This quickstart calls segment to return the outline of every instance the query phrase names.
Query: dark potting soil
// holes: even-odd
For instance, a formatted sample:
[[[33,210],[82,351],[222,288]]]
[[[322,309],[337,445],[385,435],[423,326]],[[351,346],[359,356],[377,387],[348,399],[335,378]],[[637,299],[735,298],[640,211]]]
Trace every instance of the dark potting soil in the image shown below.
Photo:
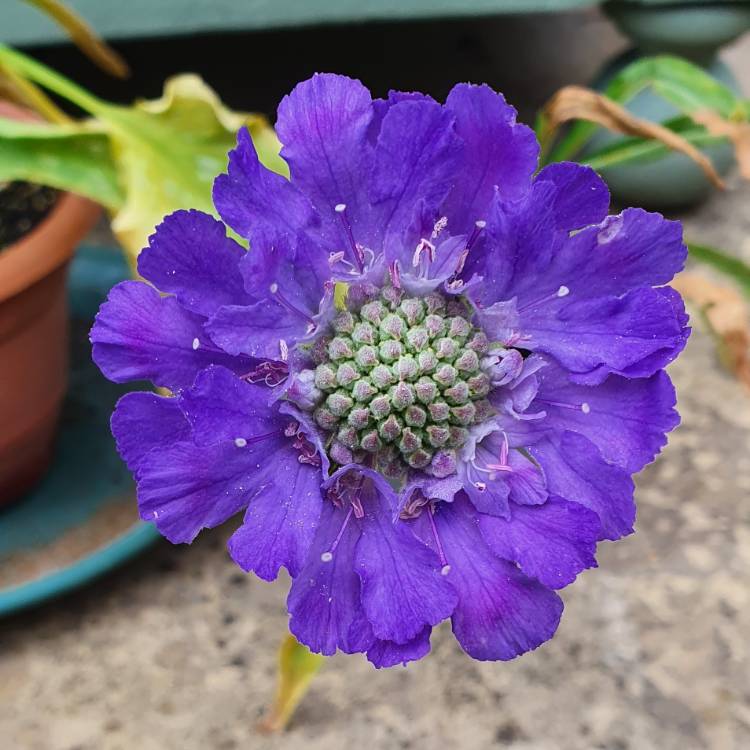
[[[0,251],[14,243],[32,230],[47,216],[56,203],[59,193],[54,189],[25,182],[16,181],[7,183],[0,183]]]

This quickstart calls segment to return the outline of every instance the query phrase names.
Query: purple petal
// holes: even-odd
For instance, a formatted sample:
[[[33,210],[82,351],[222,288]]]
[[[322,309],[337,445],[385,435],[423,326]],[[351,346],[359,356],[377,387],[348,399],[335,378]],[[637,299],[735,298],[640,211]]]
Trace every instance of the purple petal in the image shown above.
[[[650,375],[673,360],[684,347],[688,333],[679,314],[675,312],[673,300],[660,289],[640,288],[620,298],[613,297],[577,300],[571,296],[521,311],[519,325],[524,337],[520,345],[533,351],[540,351],[551,355],[572,372],[585,376],[590,384],[603,381],[608,373],[642,377]]]
[[[291,93],[283,99],[279,107],[276,129],[283,146],[281,154],[290,166],[292,184],[307,196],[322,217],[331,249],[347,249],[351,241],[340,218],[333,209],[340,204],[346,205],[346,216],[357,242],[367,244],[373,239],[369,220],[370,208],[366,191],[369,174],[372,168],[372,145],[368,143],[367,134],[373,114],[371,94],[360,82],[340,75],[315,74],[312,78],[297,85]]]
[[[610,197],[607,185],[595,171],[589,167],[570,162],[561,162],[548,165],[537,174],[535,180],[541,182],[550,182],[555,185],[556,190],[552,205],[556,228],[568,232],[602,222],[608,214]]]
[[[295,637],[315,652],[330,656],[339,649],[347,653],[367,650],[374,638],[363,613],[360,598],[360,581],[354,569],[354,549],[360,534],[359,522],[353,518],[344,523],[348,513],[327,502],[323,506],[318,528],[305,565],[293,581],[287,602],[290,615],[289,629]],[[330,558],[325,553],[329,552],[338,537],[338,542]]]
[[[176,212],[166,217],[149,239],[149,246],[142,251],[138,258],[138,273],[163,292],[174,294],[180,304],[188,310],[209,317],[220,305],[245,304],[248,298],[237,266],[246,253],[242,247],[226,235],[226,227],[211,216],[198,210]]]
[[[565,432],[559,437],[547,439],[529,447],[529,452],[543,467],[550,493],[580,504],[593,511],[598,515],[602,527],[600,539],[615,540],[632,533],[635,519],[635,505],[633,501],[634,486],[631,478],[625,471],[604,461],[598,449],[587,438],[572,432]]]
[[[479,660],[508,660],[537,647],[553,636],[563,609],[562,602],[554,592],[524,575],[512,564],[499,558],[487,547],[479,531],[477,513],[460,494],[452,504],[439,504],[435,519],[450,570],[448,576],[459,593],[459,601],[452,618],[453,632],[464,650],[471,656]]]
[[[455,134],[453,115],[433,101],[403,100],[389,108],[384,117],[377,143],[371,196],[374,203],[382,204],[382,220],[387,244],[391,244],[391,250],[387,256],[389,261],[398,260],[405,266],[410,262],[418,237],[405,239],[404,234],[411,225],[417,214],[436,213],[439,205],[454,183],[462,151],[461,142]],[[390,234],[393,243],[387,242]]]
[[[579,504],[552,497],[545,504],[536,506],[513,506],[509,520],[487,516],[480,516],[480,530],[485,541],[495,554],[504,559],[518,564],[523,572],[548,587],[558,589],[572,583],[582,570],[596,566],[595,553],[600,527],[598,516],[592,511]]]
[[[273,473],[268,484],[250,501],[242,524],[229,540],[228,546],[231,557],[244,571],[252,571],[261,578],[269,581],[276,578],[281,567],[286,567],[292,577],[297,576],[303,568],[314,538],[323,503],[321,495],[321,472],[319,467],[300,463],[295,450],[277,451],[273,457]]]
[[[600,385],[592,387],[581,386],[571,382],[565,370],[551,363],[539,374],[540,388],[537,401],[547,413],[544,423],[545,429],[570,430],[584,435],[598,447],[604,459],[632,473],[638,472],[657,455],[666,442],[666,434],[679,424],[679,416],[674,408],[676,401],[675,391],[667,374],[661,371],[648,378],[630,379],[612,375]]]
[[[142,519],[154,522],[159,531],[172,543],[191,542],[203,528],[212,528],[219,525],[244,508],[259,487],[255,476],[258,462],[245,449],[226,442],[203,447],[198,446],[191,442],[180,442],[160,450],[150,451],[141,461],[137,472],[139,509]]]
[[[428,654],[430,650],[430,642],[431,628],[426,627],[419,635],[405,644],[397,644],[390,641],[378,640],[367,650],[367,659],[377,668],[385,668],[395,666],[400,664],[404,666],[409,662],[419,660]]]
[[[512,470],[506,474],[506,481],[509,487],[509,501],[521,505],[539,505],[545,502],[548,496],[544,474],[542,469],[516,450],[512,450],[509,455],[509,464]]]
[[[453,113],[456,119],[456,132],[466,145],[461,171],[461,177],[452,191],[443,210],[454,233],[471,231],[476,220],[486,220],[490,203],[496,190],[503,199],[517,199],[529,189],[531,177],[537,166],[539,147],[533,131],[525,125],[516,123],[516,110],[507,104],[503,96],[485,85],[458,84],[451,91],[446,102],[446,109]]]
[[[113,287],[98,314],[90,334],[93,358],[106,377],[116,382],[147,379],[158,385],[175,390],[190,386],[197,373],[210,364],[219,364],[239,372],[250,370],[251,360],[245,357],[235,358],[213,347],[203,329],[203,318],[182,308],[174,297],[161,297],[155,289],[144,283],[135,281],[125,281]]]
[[[239,265],[247,293],[253,302],[263,301],[275,309],[286,303],[308,316],[316,314],[326,293],[326,287],[331,275],[327,254],[304,234],[292,239],[287,239],[270,244],[260,243],[245,255]]]
[[[688,251],[682,240],[682,227],[679,222],[666,220],[659,214],[647,212],[641,209],[631,208],[616,216],[609,216],[600,224],[586,228],[565,240],[547,268],[539,268],[536,281],[527,278],[527,284],[521,284],[514,290],[521,300],[525,296],[541,296],[546,292],[554,292],[562,285],[569,290],[570,298],[590,298],[620,295],[642,286],[659,286],[667,283],[683,268]]]
[[[135,473],[143,457],[152,449],[166,447],[177,442],[188,440],[191,435],[190,426],[179,407],[177,399],[161,397],[154,393],[144,392],[130,392],[120,398],[112,415],[110,425],[119,453],[131,471]]]
[[[301,315],[291,312],[280,306],[264,301],[247,306],[226,306],[219,309],[206,323],[205,328],[214,343],[226,351],[236,355],[246,355],[253,358],[276,360],[284,360],[289,349],[307,336],[308,328],[311,324]]]
[[[294,238],[302,231],[317,224],[318,219],[309,201],[285,178],[269,170],[260,163],[249,132],[243,127],[238,133],[237,147],[229,153],[228,173],[218,176],[214,182],[213,193],[214,203],[222,219],[239,234],[250,239],[252,244],[259,243],[273,244],[286,238]]]
[[[293,420],[279,413],[278,406],[270,407],[271,390],[264,386],[245,382],[226,369],[219,367],[209,367],[198,375],[192,388],[183,392],[179,399],[179,406],[193,429],[194,439],[197,445],[208,445],[223,441],[245,440],[251,448],[256,437],[274,435],[273,440],[283,441],[285,427]]]
[[[441,572],[439,557],[414,536],[403,522],[392,523],[392,508],[369,481],[364,487],[362,499],[365,515],[362,521],[362,535],[356,548],[355,559],[356,569],[362,583],[362,603],[376,638],[404,644],[413,639],[428,625],[436,625],[452,613],[457,601],[456,593]]]

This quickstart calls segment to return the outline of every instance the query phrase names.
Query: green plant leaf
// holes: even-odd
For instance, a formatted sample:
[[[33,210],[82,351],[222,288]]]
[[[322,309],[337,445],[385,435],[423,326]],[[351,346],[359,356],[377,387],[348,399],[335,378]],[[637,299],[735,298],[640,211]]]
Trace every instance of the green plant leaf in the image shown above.
[[[157,100],[139,102],[132,108],[112,108],[98,118],[109,131],[115,160],[126,197],[123,207],[113,218],[112,227],[133,261],[162,217],[180,208],[194,208],[214,213],[211,190],[214,178],[226,169],[228,152],[235,146],[237,129],[248,127],[262,163],[283,174],[287,167],[278,155],[279,143],[266,120],[258,115],[231,112],[223,107],[215,93],[196,75],[181,75],[167,81],[163,97]]]
[[[656,56],[639,59],[627,66],[613,78],[603,92],[608,98],[620,104],[625,104],[641,91],[648,88],[688,116],[704,110],[714,112],[726,120],[745,121],[750,114],[750,107],[748,103],[734,94],[730,89],[697,66],[680,58],[669,56]],[[545,163],[573,158],[582,148],[597,129],[596,125],[581,121],[573,125],[566,134],[549,153]],[[544,127],[541,121],[537,127]]]
[[[719,249],[694,243],[688,242],[689,252],[693,259],[711,266],[718,271],[728,276],[738,284],[750,299],[750,266],[739,259]]]
[[[68,126],[49,125],[0,119],[0,182],[20,179],[47,185],[82,195],[98,202],[111,211],[118,211],[124,203],[124,195],[119,185],[117,171],[110,150],[110,144],[106,134],[87,128],[85,124],[75,124]]]
[[[165,215],[182,208],[194,208],[213,213],[211,190],[215,176],[226,169],[228,151],[234,147],[238,129],[248,127],[261,162],[269,168],[282,174],[288,174],[286,164],[278,155],[280,145],[272,128],[261,115],[232,112],[222,104],[215,92],[196,75],[188,74],[176,76],[166,82],[163,96],[157,100],[141,101],[130,107],[114,105],[100,99],[48,68],[18,52],[0,45],[0,63],[80,107],[95,118],[93,127],[106,135],[119,187],[124,199],[112,214],[112,227],[135,270],[137,256],[155,227]]]
[[[599,171],[615,166],[655,161],[673,152],[657,140],[633,137],[620,139],[593,153],[585,155],[579,159],[580,163],[586,164]],[[694,124],[689,118],[681,117],[665,122],[664,126],[677,133],[694,146],[700,148],[724,142],[724,137],[711,135],[702,127]]]
[[[278,732],[284,728],[307,691],[312,680],[325,661],[325,657],[312,653],[291,635],[287,635],[281,645],[278,654],[277,692],[272,706],[258,727],[263,731],[269,733]]]

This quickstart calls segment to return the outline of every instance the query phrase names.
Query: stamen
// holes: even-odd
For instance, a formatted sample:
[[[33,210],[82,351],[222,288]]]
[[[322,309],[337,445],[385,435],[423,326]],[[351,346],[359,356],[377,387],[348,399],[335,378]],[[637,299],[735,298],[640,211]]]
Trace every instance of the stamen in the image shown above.
[[[328,551],[321,553],[321,561],[326,563],[332,561],[334,553],[354,512],[354,508],[350,507],[339,532],[336,538]]]
[[[567,403],[543,399],[535,399],[535,403],[540,403],[560,408],[576,411],[580,411],[586,414],[590,413],[591,409],[590,405],[586,402],[582,402],[581,404]]]
[[[275,387],[281,384],[285,380],[288,375],[288,366],[283,363],[275,361],[267,361],[240,377],[250,383],[262,382],[269,387]]]
[[[355,262],[360,273],[364,270],[364,254],[361,246],[356,243],[350,223],[346,214],[347,205],[343,203],[338,203],[334,209],[339,216],[342,224],[349,240]]]
[[[426,253],[429,264],[435,261],[435,245],[423,237],[417,245],[414,252],[412,260],[412,264],[415,268],[419,267],[422,259],[422,255]]]
[[[197,337],[193,339],[192,344],[192,348],[193,350],[197,350],[200,346],[200,342],[198,338]]]
[[[299,316],[302,318],[314,327],[316,323],[310,315],[299,309],[286,299],[281,293],[276,282],[275,282],[270,285],[269,290],[271,294],[277,302],[279,304],[290,312]]]
[[[486,221],[482,220],[477,220],[468,241],[466,245],[466,250],[469,251],[477,240],[482,230],[486,229]]]
[[[430,523],[432,532],[439,558],[441,565],[441,574],[446,575],[450,572],[451,567],[447,562],[434,519],[434,503],[428,504],[428,516]]]
[[[520,313],[544,303],[557,299],[564,298],[570,294],[570,288],[562,284],[554,293],[548,294],[536,300],[526,304],[516,311]]]
[[[435,224],[431,235],[431,239],[437,239],[442,231],[444,230],[447,225],[448,221],[447,217],[443,215]]]
[[[236,447],[241,448],[247,446],[247,442],[246,438],[238,437],[234,439],[234,443]]]
[[[280,339],[279,344],[281,360],[285,363],[288,359],[289,350],[287,342],[283,339]]]
[[[401,289],[400,272],[400,267],[398,261],[394,261],[389,264],[389,273],[392,285],[396,289]]]

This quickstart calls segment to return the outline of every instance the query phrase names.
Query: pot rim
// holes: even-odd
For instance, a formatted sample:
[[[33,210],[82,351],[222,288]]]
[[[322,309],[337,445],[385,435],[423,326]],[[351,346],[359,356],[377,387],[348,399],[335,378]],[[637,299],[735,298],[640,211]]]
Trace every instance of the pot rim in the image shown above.
[[[69,261],[81,239],[95,224],[101,213],[101,207],[89,199],[69,193],[62,193],[48,215],[30,232],[16,242],[0,251],[0,303],[18,294],[52,273]]]

